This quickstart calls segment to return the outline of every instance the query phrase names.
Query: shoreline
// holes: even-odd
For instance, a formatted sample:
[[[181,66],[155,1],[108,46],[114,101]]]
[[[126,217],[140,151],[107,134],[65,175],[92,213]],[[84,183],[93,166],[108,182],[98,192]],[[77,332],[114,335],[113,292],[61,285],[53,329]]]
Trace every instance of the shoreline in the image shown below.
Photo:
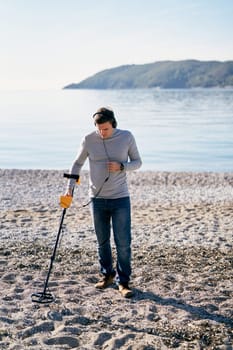
[[[94,285],[98,278],[98,262],[95,236],[88,207],[82,207],[88,200],[88,177],[85,170],[81,177],[81,185],[76,187],[72,205],[67,211],[62,235],[48,288],[56,297],[55,302],[47,306],[31,303],[31,294],[42,289],[58,228],[61,212],[59,205],[59,196],[64,193],[66,181],[61,170],[34,170],[0,169],[0,232],[1,236],[0,253],[0,295],[1,299],[0,316],[0,348],[12,350],[27,348],[31,350],[66,349],[119,349],[124,350],[167,349],[230,349],[233,342],[233,288],[232,284],[233,258],[232,226],[233,212],[233,173],[191,173],[143,171],[128,174],[128,179],[132,209],[132,285],[134,297],[128,300],[122,298],[114,285],[103,291],[95,290]],[[112,253],[115,259],[115,248]]]

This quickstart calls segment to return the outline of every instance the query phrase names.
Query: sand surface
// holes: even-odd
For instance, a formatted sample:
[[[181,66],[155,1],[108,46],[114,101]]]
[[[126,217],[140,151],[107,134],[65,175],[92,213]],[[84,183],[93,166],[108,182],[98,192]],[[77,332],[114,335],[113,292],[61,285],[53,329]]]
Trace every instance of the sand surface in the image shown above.
[[[123,299],[114,285],[103,291],[95,290],[94,285],[99,277],[95,235],[93,231],[89,207],[82,207],[88,200],[88,173],[83,173],[80,186],[76,187],[72,206],[67,210],[60,242],[49,281],[49,292],[55,296],[55,301],[47,306],[31,302],[31,293],[42,292],[58,230],[62,210],[59,206],[59,196],[64,192],[66,184],[62,171],[28,170],[2,170],[0,172],[0,278],[0,349],[18,350],[23,349],[41,350],[46,349],[113,349],[132,350],[169,349],[233,349],[233,183],[233,173],[179,173],[157,172],[134,172],[128,175],[132,206],[133,259],[132,264],[133,271],[131,285],[135,295],[130,299]]]

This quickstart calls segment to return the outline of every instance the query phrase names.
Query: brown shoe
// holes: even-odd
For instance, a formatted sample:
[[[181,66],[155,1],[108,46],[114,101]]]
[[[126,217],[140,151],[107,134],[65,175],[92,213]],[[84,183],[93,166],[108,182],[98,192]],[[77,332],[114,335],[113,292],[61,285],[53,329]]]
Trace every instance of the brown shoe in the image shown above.
[[[129,287],[127,283],[123,283],[125,284],[119,284],[119,288],[118,286],[120,292],[123,297],[128,298],[132,297],[133,296],[133,292],[132,291]]]
[[[104,276],[100,281],[95,284],[95,288],[99,289],[103,289],[106,288],[114,282],[114,277],[116,276],[109,275],[108,276]]]

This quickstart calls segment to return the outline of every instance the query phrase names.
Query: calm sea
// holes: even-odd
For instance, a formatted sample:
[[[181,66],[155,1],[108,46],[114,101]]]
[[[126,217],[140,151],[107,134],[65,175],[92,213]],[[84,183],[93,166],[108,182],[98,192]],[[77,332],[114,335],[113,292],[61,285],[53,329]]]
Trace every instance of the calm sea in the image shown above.
[[[131,130],[135,136],[143,161],[142,170],[189,171],[233,171],[233,89],[162,90],[152,89],[144,90],[77,90],[13,92],[0,92],[0,168],[63,169],[69,168],[76,154],[80,142],[83,135],[94,130],[92,115],[100,106],[112,106],[115,112],[119,128]]]

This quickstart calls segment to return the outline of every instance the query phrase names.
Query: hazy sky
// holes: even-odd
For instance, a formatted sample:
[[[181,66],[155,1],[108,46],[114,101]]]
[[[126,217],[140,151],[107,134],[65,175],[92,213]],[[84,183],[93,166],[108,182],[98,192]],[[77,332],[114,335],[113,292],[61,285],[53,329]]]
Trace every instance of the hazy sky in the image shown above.
[[[219,60],[224,61],[233,59],[233,0],[227,0],[0,0],[0,41],[1,45],[0,60],[0,89],[59,89],[72,82],[77,82],[104,69],[126,64],[140,64],[163,60],[176,60],[192,58],[203,60]]]

